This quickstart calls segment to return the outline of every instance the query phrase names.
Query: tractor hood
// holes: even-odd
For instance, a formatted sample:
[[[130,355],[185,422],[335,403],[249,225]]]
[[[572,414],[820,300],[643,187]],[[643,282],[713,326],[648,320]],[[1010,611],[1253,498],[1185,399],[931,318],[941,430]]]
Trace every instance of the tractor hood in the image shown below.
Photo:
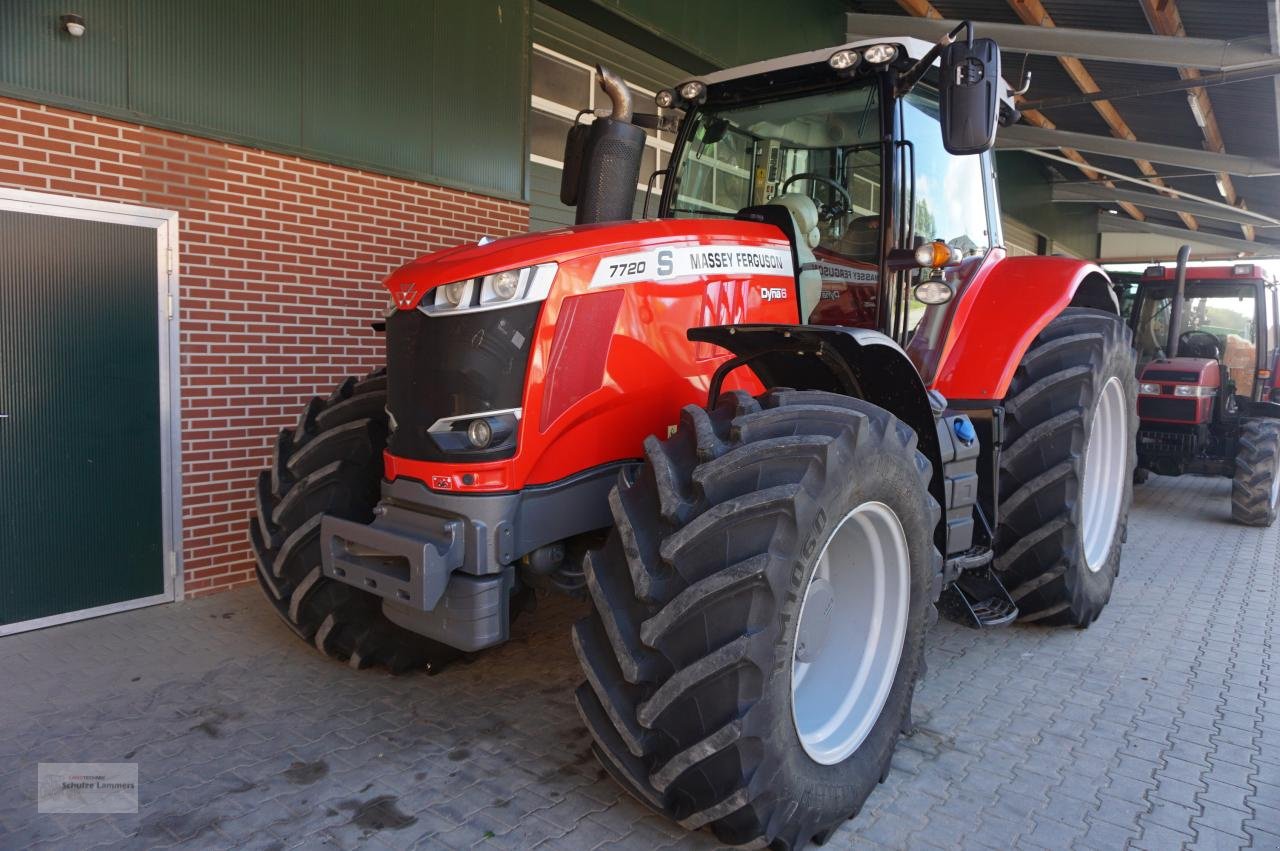
[[[715,219],[664,219],[584,225],[504,238],[481,244],[467,244],[431,253],[409,263],[390,274],[383,283],[401,309],[413,309],[424,294],[438,286],[518,268],[547,263],[564,263],[580,257],[603,253],[632,251],[659,244],[683,243],[758,244],[765,242],[786,242],[786,238],[777,227],[751,222]]]

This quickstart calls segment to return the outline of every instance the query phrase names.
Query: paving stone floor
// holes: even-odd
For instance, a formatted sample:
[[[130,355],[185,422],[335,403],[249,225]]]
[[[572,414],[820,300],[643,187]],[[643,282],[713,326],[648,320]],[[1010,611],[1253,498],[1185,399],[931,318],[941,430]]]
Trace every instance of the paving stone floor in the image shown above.
[[[423,847],[598,848],[712,847],[708,834],[685,835],[619,792],[593,761],[570,696],[578,674],[567,632],[581,605],[553,599],[518,624],[514,641],[434,677],[353,670],[319,656],[280,624],[254,588],[0,639],[0,848],[188,847]],[[930,636],[929,672],[916,698],[918,731],[899,746],[891,773],[858,819],[843,826],[826,846],[838,848],[1280,848],[1280,679],[1275,656],[1280,628],[1280,527],[1263,531],[1230,524],[1227,480],[1155,478],[1139,489],[1118,588],[1102,619],[1085,631],[1018,627],[981,634],[943,621]],[[36,767],[40,761],[131,761],[139,764],[141,804],[137,815],[38,815],[35,807]]]

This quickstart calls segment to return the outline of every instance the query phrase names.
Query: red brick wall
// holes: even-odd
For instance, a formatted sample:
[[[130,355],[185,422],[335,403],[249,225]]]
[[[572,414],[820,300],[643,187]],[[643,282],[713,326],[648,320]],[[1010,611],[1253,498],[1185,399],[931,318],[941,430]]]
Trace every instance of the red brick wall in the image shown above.
[[[277,429],[295,422],[302,404],[313,394],[327,394],[340,379],[380,364],[381,340],[368,326],[389,301],[378,281],[393,268],[421,254],[461,242],[526,231],[528,208],[521,204],[18,101],[0,98],[0,186],[81,196],[177,211],[180,218],[180,343],[184,566],[186,595],[196,596],[252,581],[252,560],[246,537],[246,520],[252,508],[251,487]]]

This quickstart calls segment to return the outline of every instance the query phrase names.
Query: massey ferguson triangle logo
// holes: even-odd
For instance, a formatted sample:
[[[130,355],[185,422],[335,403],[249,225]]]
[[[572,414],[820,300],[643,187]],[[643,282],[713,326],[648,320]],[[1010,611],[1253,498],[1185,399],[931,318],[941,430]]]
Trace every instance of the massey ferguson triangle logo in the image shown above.
[[[399,309],[411,309],[414,305],[417,294],[413,283],[409,282],[391,284],[392,295],[396,304]]]

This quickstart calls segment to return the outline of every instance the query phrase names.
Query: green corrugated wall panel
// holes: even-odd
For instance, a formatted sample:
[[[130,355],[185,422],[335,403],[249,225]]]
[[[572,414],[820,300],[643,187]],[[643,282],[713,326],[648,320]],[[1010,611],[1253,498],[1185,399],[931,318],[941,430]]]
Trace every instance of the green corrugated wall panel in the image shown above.
[[[155,229],[0,210],[0,413],[0,490],[0,624],[10,624],[164,593],[164,578],[158,340],[157,251]]]
[[[0,1],[0,93],[284,152],[511,198],[521,198],[525,190],[528,0],[85,0],[72,5],[86,17],[87,35],[75,40],[59,30],[58,17],[70,7],[47,0]]]
[[[561,203],[559,196],[561,177],[561,169],[538,163],[530,163],[530,231],[540,231],[574,224],[575,210]]]
[[[161,116],[184,125],[215,130],[245,138],[289,145],[300,144],[302,69],[299,25],[310,13],[306,0],[219,0],[215,4],[201,0],[138,0],[137,38],[132,48],[130,105],[141,114]]]
[[[72,10],[64,0],[6,0],[0,3],[0,80],[16,93],[57,93],[67,97],[123,109],[128,107],[128,51],[132,14],[131,4],[123,4],[118,0],[77,0],[74,10],[93,23],[93,37],[76,39],[59,30],[59,16]]]
[[[524,129],[528,100],[528,3],[509,0],[444,0],[430,54],[421,57],[432,68],[436,110],[433,132],[436,171],[472,185],[494,187],[509,195],[522,195],[525,157]]]
[[[1002,213],[1018,220],[1052,240],[1050,251],[1060,251],[1065,248],[1080,257],[1097,257],[1098,244],[1096,210],[1090,205],[1052,203],[1050,176],[1037,158],[1021,152],[996,152],[997,179]]]
[[[677,50],[701,58],[711,65],[725,67],[842,43],[845,38],[845,13],[849,10],[844,0],[700,0],[696,2],[675,3],[668,0],[547,0],[553,5],[607,31],[618,29],[605,19],[611,16],[622,28],[633,29],[656,36],[656,43],[636,45],[651,50],[662,50],[660,42],[666,42]]]
[[[385,0],[359,5],[346,0],[315,0],[304,27],[302,132],[304,145],[309,149],[331,152],[351,161],[379,163],[412,173],[432,174],[435,168],[432,155],[433,95],[430,84],[432,71],[423,54],[423,46],[433,42],[436,20],[434,5],[416,0]]]
[[[590,64],[600,61],[632,84],[653,91],[670,86],[689,77],[689,72],[654,57],[614,37],[601,32],[543,3],[535,3],[533,7],[532,26],[532,41],[571,58]],[[653,111],[653,103],[636,105],[639,111]]]

